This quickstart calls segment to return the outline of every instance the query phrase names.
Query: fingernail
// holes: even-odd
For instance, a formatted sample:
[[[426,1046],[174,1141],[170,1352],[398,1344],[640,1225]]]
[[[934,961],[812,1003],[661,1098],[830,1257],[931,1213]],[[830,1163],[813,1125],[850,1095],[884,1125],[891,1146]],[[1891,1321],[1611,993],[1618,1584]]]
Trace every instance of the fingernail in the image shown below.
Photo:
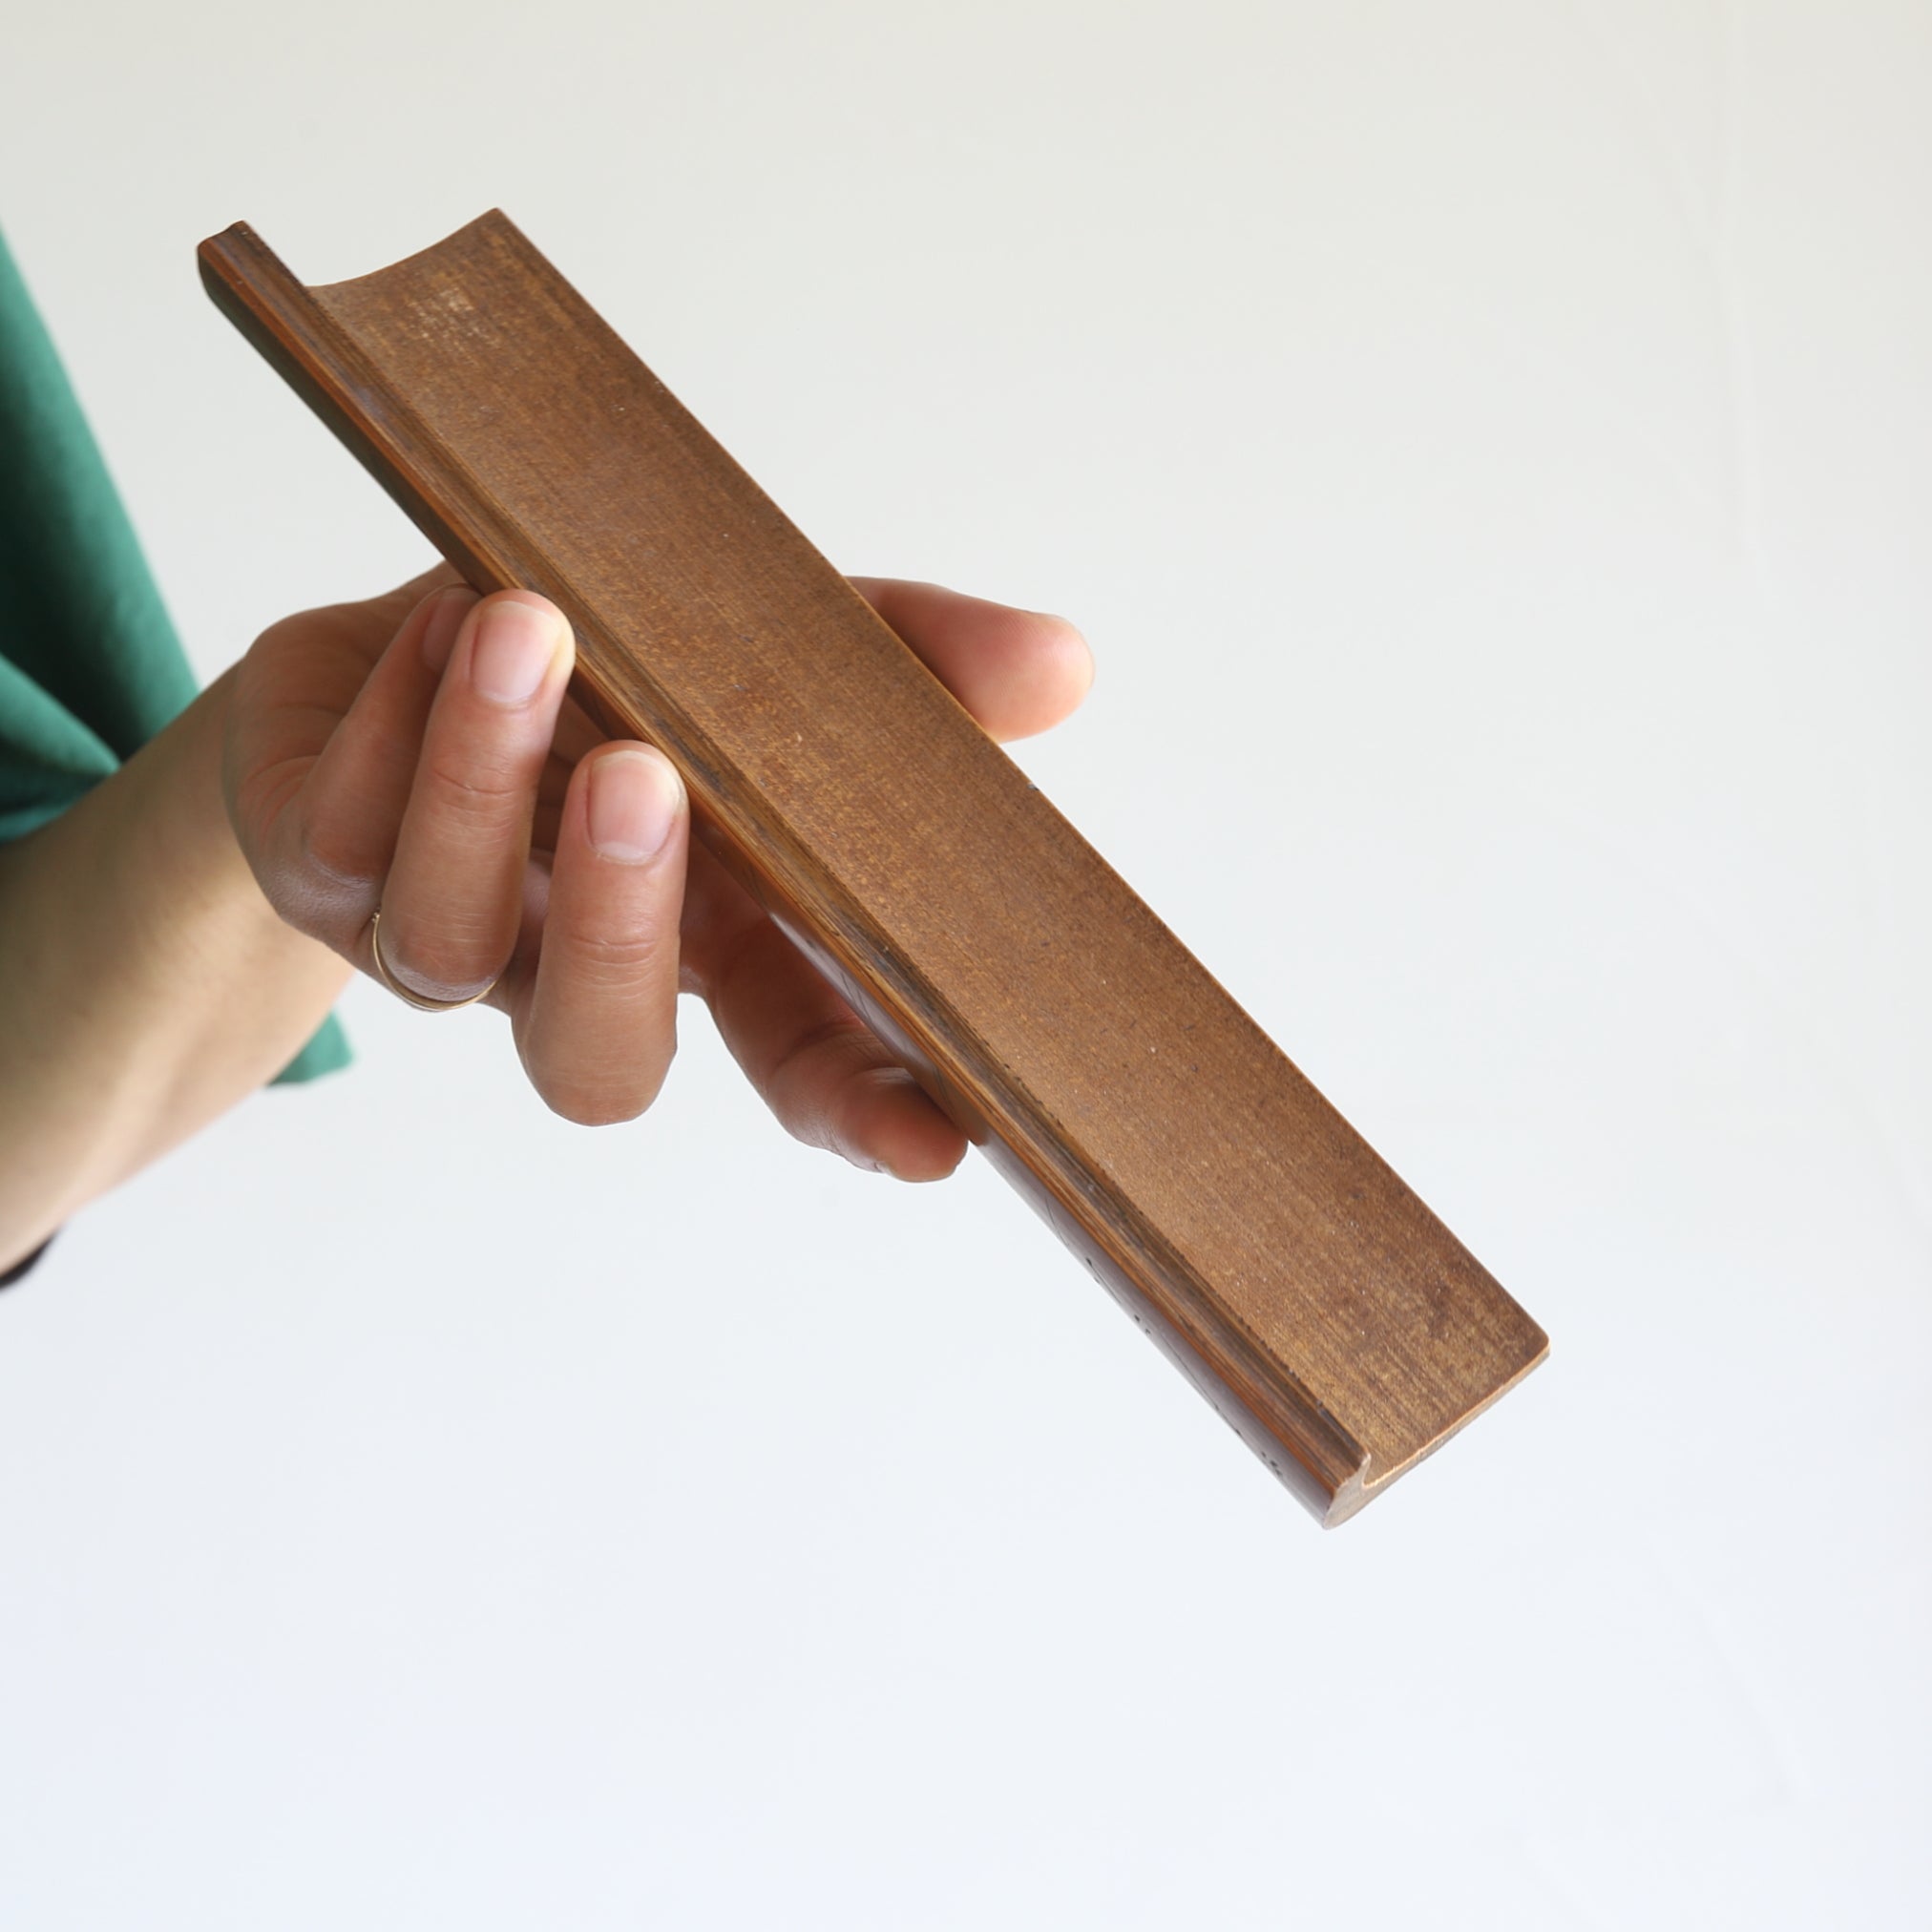
[[[682,787],[673,767],[660,753],[644,748],[626,748],[598,755],[592,765],[587,783],[588,830],[592,845],[601,857],[624,864],[640,864],[653,857],[665,843],[682,802]]]
[[[528,702],[540,687],[560,641],[556,617],[516,599],[489,604],[480,615],[471,655],[470,673],[473,687],[487,699],[509,706]]]
[[[466,586],[457,586],[441,593],[432,608],[422,639],[422,650],[425,662],[433,673],[440,675],[446,665],[464,619],[478,600],[477,594]]]

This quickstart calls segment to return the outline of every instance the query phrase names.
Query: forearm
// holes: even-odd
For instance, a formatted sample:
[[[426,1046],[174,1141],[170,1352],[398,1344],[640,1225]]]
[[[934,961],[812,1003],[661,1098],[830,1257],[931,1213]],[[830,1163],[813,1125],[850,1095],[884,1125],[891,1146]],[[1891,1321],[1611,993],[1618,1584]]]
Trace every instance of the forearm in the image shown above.
[[[0,853],[0,1268],[31,1250],[77,1208],[172,1147],[273,1076],[314,1032],[341,989],[348,969],[328,950],[282,924],[260,892],[230,830],[220,791],[220,746],[230,679],[221,679],[123,768],[52,823]]]

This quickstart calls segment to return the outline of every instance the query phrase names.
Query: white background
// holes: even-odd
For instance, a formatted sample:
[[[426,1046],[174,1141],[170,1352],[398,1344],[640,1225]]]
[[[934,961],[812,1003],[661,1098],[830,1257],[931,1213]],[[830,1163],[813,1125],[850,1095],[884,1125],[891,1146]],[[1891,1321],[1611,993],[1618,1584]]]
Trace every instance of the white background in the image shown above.
[[[1324,1537],[985,1168],[902,1192],[785,1142],[691,1010],[663,1103],[633,1129],[569,1129],[521,1089],[494,1015],[429,1023],[356,989],[353,1075],[262,1099],[70,1228],[32,1282],[0,1300],[0,1922],[24,1928],[1922,1928],[1932,1922],[1932,18],[1908,4],[350,4],[22,7],[0,62],[0,210],[205,673],[286,608],[379,588],[425,560],[420,539],[202,300],[193,243],[244,217],[309,281],[363,273],[501,202],[836,560],[1069,612],[1102,661],[1089,711],[1023,759],[1056,799],[1552,1333],[1549,1366],[1354,1523]]]

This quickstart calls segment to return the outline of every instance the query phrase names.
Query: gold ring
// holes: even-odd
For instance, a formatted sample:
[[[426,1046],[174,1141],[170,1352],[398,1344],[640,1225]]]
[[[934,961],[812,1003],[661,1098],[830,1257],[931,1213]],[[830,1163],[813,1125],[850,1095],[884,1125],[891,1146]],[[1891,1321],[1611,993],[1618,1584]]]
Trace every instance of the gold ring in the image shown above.
[[[501,976],[476,993],[461,998],[450,999],[435,999],[419,995],[401,983],[395,976],[383,956],[379,934],[381,912],[379,907],[372,916],[370,924],[371,952],[377,976],[388,990],[414,1010],[430,1013],[444,1013],[469,1006],[484,998],[494,990]]]

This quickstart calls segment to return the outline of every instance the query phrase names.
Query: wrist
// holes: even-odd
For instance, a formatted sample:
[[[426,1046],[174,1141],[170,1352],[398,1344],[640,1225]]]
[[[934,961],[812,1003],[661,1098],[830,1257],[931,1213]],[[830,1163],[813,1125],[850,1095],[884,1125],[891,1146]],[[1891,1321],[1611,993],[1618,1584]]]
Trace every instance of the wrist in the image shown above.
[[[228,820],[221,782],[221,753],[232,679],[221,678],[124,766],[59,817],[0,853],[0,913],[10,942],[0,954],[0,1040],[8,1076],[0,1084],[0,1249],[23,1252],[83,1203],[164,1151],[278,1073],[322,1022],[347,976],[344,962],[279,919],[254,879]]]
[[[230,819],[223,780],[223,758],[236,679],[233,668],[215,680],[169,726],[128,763],[114,782],[122,788],[115,815],[131,833],[122,849],[126,865],[140,872],[158,865],[168,877],[177,911],[194,910],[193,919],[168,919],[171,935],[199,950],[212,943],[273,944],[284,930],[252,873]]]

